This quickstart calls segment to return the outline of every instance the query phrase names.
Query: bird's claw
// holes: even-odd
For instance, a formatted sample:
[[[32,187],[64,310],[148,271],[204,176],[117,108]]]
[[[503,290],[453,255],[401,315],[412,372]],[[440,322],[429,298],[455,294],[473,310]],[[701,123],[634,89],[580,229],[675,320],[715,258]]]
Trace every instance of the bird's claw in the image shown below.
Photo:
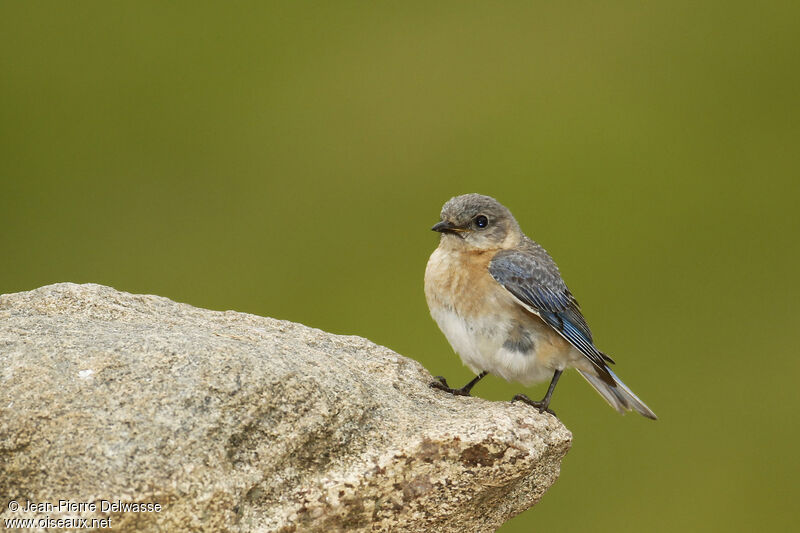
[[[441,376],[436,376],[433,378],[437,381],[431,383],[430,386],[434,388],[439,388],[439,385],[449,388],[449,386],[445,377]]]
[[[554,410],[549,409],[548,405],[542,401],[534,401],[532,400],[524,394],[517,394],[512,398],[511,402],[520,401],[529,405],[537,409],[541,413],[546,412],[556,417]]]
[[[463,396],[470,396],[469,391],[462,388],[458,389],[450,388],[446,380],[443,376],[435,376],[434,378],[436,381],[431,382],[429,386],[432,388],[444,391],[454,395]]]

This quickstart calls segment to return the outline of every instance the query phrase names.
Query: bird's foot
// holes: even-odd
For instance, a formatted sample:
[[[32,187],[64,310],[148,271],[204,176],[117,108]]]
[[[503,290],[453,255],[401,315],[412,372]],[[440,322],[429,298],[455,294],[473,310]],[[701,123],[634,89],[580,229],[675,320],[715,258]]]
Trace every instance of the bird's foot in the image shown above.
[[[524,394],[517,394],[512,398],[511,402],[520,401],[534,407],[538,409],[540,413],[546,412],[556,417],[554,410],[549,409],[549,402],[539,401],[534,401],[532,400]]]
[[[463,387],[459,389],[451,388],[448,384],[446,380],[443,376],[435,376],[436,381],[430,383],[429,387],[436,389],[444,391],[454,395],[463,396],[470,396],[469,388]]]

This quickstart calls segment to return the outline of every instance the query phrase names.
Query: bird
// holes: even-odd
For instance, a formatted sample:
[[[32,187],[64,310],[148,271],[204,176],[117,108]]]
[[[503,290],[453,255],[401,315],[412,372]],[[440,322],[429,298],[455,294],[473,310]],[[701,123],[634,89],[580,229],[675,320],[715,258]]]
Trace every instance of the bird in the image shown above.
[[[477,376],[461,388],[451,388],[444,377],[438,376],[429,386],[455,395],[468,396],[475,385],[489,373],[528,386],[551,379],[543,400],[534,401],[524,394],[516,394],[511,402],[521,401],[543,412],[555,414],[550,408],[553,391],[566,368],[575,368],[613,408],[622,414],[632,410],[654,421],[656,414],[626,386],[609,367],[614,361],[595,346],[592,334],[576,300],[563,280],[555,262],[543,247],[525,235],[511,212],[493,197],[477,194],[466,194],[451,198],[442,208],[439,221],[430,229],[441,234],[439,244],[428,260],[424,279],[424,291],[431,315],[461,360]]]

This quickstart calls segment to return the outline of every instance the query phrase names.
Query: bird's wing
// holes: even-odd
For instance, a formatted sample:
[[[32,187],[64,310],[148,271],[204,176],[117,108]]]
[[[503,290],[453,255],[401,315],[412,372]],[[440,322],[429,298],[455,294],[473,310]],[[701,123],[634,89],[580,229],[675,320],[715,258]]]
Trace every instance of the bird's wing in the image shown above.
[[[580,311],[578,303],[565,285],[554,262],[540,246],[531,244],[521,250],[505,250],[497,253],[489,265],[489,271],[493,278],[512,294],[523,307],[537,315],[582,353],[596,368],[600,377],[605,381],[613,381],[605,362],[614,362],[594,346],[591,332]]]

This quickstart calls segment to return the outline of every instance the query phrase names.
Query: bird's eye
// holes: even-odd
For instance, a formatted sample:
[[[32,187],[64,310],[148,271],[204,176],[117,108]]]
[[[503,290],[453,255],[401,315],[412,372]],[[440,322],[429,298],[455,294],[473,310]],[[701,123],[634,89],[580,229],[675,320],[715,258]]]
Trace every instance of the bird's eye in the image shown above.
[[[481,229],[486,228],[488,224],[488,220],[486,216],[482,215],[478,215],[474,220],[476,226]]]

